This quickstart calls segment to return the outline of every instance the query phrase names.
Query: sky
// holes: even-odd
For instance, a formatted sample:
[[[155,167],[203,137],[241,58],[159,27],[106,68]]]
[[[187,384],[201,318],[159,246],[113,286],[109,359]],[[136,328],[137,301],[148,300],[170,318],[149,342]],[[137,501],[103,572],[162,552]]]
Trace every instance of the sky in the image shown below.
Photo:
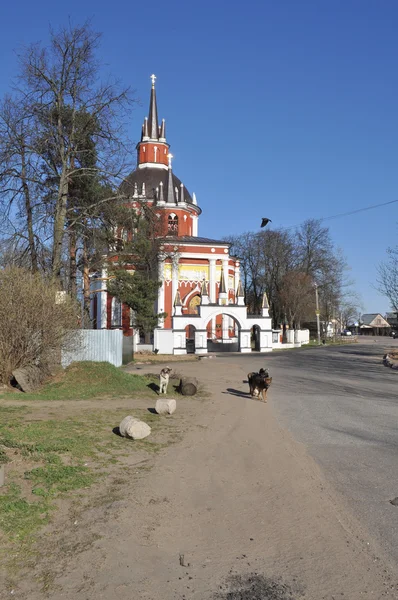
[[[126,127],[132,140],[139,140],[142,121],[148,110],[151,73],[156,73],[159,117],[166,119],[167,137],[173,156],[173,170],[191,192],[195,192],[202,211],[198,235],[217,239],[247,231],[258,231],[262,216],[272,219],[272,227],[291,227],[309,218],[323,218],[398,199],[398,36],[398,3],[394,0],[247,0],[226,0],[191,2],[180,0],[137,2],[93,0],[70,0],[65,4],[47,0],[21,0],[3,5],[0,26],[0,96],[7,92],[17,71],[17,51],[34,41],[48,42],[49,28],[91,20],[93,28],[103,34],[100,53],[105,73],[111,73],[133,88],[138,102]],[[398,244],[398,203],[325,222],[337,247],[341,248],[351,269],[348,275],[362,299],[364,312],[387,312],[389,302],[375,290],[378,264],[386,258],[386,248]]]

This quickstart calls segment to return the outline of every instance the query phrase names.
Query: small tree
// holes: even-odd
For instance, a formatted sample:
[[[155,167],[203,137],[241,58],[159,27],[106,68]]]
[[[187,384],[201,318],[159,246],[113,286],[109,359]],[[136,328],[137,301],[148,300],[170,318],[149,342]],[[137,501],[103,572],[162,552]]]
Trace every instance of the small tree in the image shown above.
[[[387,250],[388,258],[387,262],[380,265],[378,269],[378,278],[377,280],[379,292],[388,298],[392,308],[396,311],[398,311],[398,246],[395,248],[390,248]]]
[[[7,267],[0,271],[0,381],[5,384],[9,383],[15,369],[24,367],[37,366],[45,372],[49,366],[59,361],[61,346],[71,339],[71,333],[77,326],[79,312],[77,304],[68,297],[58,296],[56,284],[39,274],[35,274],[26,269],[18,267]]]
[[[110,293],[132,309],[133,327],[137,329],[146,335],[150,333],[158,324],[159,319],[165,317],[166,313],[155,314],[154,305],[157,298],[158,290],[161,284],[159,281],[151,279],[146,272],[135,271],[134,273],[129,272],[124,269],[119,269],[114,272],[114,278],[108,283],[108,289]]]

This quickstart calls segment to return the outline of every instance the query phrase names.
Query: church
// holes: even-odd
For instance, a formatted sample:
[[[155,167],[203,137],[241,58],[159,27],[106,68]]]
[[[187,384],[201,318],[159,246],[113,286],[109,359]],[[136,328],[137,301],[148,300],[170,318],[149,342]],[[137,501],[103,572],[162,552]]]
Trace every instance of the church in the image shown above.
[[[156,313],[166,313],[165,319],[161,319],[150,340],[144,340],[138,331],[134,331],[132,316],[128,307],[124,306],[107,292],[108,271],[105,263],[101,272],[94,274],[91,279],[93,296],[92,309],[96,329],[122,329],[125,336],[133,336],[135,352],[145,348],[161,354],[185,354],[189,352],[205,354],[209,351],[229,351],[250,352],[256,350],[263,352],[272,351],[272,330],[267,299],[264,295],[261,315],[248,315],[241,282],[239,258],[230,255],[230,243],[199,236],[199,219],[202,212],[195,196],[175,174],[172,167],[172,156],[166,136],[166,124],[164,118],[159,124],[155,82],[156,78],[153,74],[148,117],[144,119],[140,141],[137,145],[137,166],[123,184],[123,191],[128,197],[128,205],[135,211],[145,202],[153,210],[159,225],[158,229],[161,242],[158,260],[158,276],[161,283],[155,308]]]

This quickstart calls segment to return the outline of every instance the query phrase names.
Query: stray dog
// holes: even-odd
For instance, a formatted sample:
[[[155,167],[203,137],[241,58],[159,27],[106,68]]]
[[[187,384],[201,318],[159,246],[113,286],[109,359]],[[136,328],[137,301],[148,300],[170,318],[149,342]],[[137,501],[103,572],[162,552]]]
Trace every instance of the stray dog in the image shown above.
[[[159,375],[160,381],[159,390],[159,394],[163,394],[162,393],[166,394],[169,381],[169,377],[172,370],[170,367],[164,367],[160,372],[160,377]]]
[[[270,386],[272,381],[272,377],[269,377],[269,373],[264,369],[260,369],[259,373],[253,372],[248,374],[248,379],[250,391],[250,395],[253,397],[259,397],[262,393],[262,400],[266,403],[266,397],[267,391]]]

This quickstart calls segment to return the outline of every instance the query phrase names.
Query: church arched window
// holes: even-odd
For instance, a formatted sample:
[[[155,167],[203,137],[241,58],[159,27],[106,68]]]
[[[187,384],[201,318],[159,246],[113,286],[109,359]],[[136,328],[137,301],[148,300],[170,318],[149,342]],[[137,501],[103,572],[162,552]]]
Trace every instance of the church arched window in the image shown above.
[[[178,235],[178,216],[174,213],[170,213],[168,217],[168,235]]]

